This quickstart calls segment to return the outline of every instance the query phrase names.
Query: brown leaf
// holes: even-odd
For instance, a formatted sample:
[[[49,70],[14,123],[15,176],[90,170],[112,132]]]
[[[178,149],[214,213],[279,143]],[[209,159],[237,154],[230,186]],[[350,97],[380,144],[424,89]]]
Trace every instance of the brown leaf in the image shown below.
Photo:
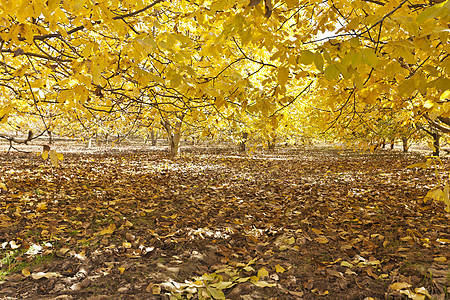
[[[262,1],[260,0],[250,0],[250,2],[248,6],[252,7],[257,5]]]
[[[16,57],[24,54],[24,50],[20,48],[19,48],[13,52],[13,57]]]
[[[273,10],[273,6],[272,5],[271,0],[265,0],[265,9],[266,7],[265,17],[268,18],[271,16]]]

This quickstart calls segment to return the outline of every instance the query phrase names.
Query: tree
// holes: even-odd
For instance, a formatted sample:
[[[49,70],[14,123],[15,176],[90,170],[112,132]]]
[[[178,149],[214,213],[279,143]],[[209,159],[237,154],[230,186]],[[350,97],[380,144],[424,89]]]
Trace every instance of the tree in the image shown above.
[[[336,129],[334,137],[342,139],[361,135],[387,111],[393,113],[412,112],[411,124],[428,114],[431,120],[448,117],[449,62],[447,42],[449,37],[447,24],[450,17],[448,0],[437,4],[420,1],[356,1],[310,2],[291,0],[285,2],[259,1],[222,1],[192,3],[181,1],[68,1],[26,2],[10,0],[1,9],[0,48],[2,59],[0,92],[3,96],[0,111],[0,122],[13,126],[31,118],[38,132],[53,132],[80,123],[73,134],[82,135],[87,131],[89,135],[103,128],[114,128],[118,121],[133,133],[158,122],[171,129],[174,143],[182,127],[201,122],[213,122],[216,118],[238,114],[247,114],[254,129],[268,128],[264,134],[268,139],[277,127],[271,125],[283,111],[302,111],[286,126],[294,128],[316,119],[316,133],[329,133],[331,127]]]

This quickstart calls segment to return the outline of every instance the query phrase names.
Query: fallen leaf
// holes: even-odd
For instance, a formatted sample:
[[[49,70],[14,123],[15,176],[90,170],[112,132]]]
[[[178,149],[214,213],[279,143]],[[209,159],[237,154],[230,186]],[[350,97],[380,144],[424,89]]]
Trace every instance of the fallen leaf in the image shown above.
[[[323,233],[323,231],[319,229],[313,228],[311,228],[311,232],[312,231],[318,235],[322,235]]]
[[[151,290],[153,295],[160,295],[161,293],[161,287],[158,285],[153,285]]]
[[[329,242],[328,238],[327,238],[324,236],[320,236],[314,239],[314,240],[319,243],[324,244],[325,244]]]
[[[268,271],[264,268],[262,268],[258,270],[257,277],[260,278],[264,277],[269,275]]]
[[[129,221],[127,219],[123,225],[124,227],[128,227],[129,228],[133,227],[133,223],[132,223]]]
[[[207,289],[208,291],[214,299],[225,299],[225,295],[224,294],[221,290],[217,289],[207,286]]]
[[[345,267],[352,268],[353,266],[354,265],[346,261],[342,261],[340,265]]]
[[[415,300],[425,300],[425,295],[419,294],[417,294],[409,290],[399,290],[400,294],[403,294],[408,296],[408,298]]]
[[[115,229],[116,229],[116,225],[113,223],[111,223],[108,227],[104,229],[100,232],[97,234],[101,235],[105,235],[114,233]]]
[[[232,281],[221,281],[216,284],[212,284],[211,286],[220,290],[226,289],[231,287],[236,284]]]
[[[438,256],[440,257],[436,257],[435,256],[434,261],[442,263],[447,261],[447,258],[444,256]]]
[[[283,267],[278,264],[275,266],[275,269],[278,274],[279,273],[284,273],[285,271],[285,269]]]
[[[303,295],[304,293],[300,291],[301,292],[293,291],[288,291],[288,293],[294,296],[299,297],[303,297]]]
[[[391,290],[395,291],[405,289],[411,287],[411,285],[405,282],[395,282],[397,283],[392,283],[394,284],[389,285],[389,290]]]
[[[416,293],[426,295],[429,299],[433,299],[432,298],[428,291],[423,287],[419,287],[421,288],[416,288],[415,291]]]
[[[259,287],[271,287],[276,286],[276,283],[269,283],[265,281],[258,281],[253,283],[255,284],[255,285]]]
[[[9,243],[10,246],[13,250],[18,248],[20,247],[20,243],[18,246],[14,240],[11,240]]]
[[[288,244],[291,245],[295,243],[295,239],[296,238],[292,237],[286,240],[287,245]]]
[[[397,251],[399,252],[403,252],[410,251],[410,248],[400,247],[400,249],[399,247]]]
[[[330,269],[326,269],[326,273],[330,274],[329,275],[344,279],[344,277],[342,273],[335,270]]]
[[[31,275],[29,268],[30,267],[25,267],[27,268],[22,269],[22,271],[21,271],[24,276],[27,277]]]
[[[43,278],[48,278],[46,279],[53,278],[61,277],[63,276],[59,274],[54,272],[47,272],[49,273],[42,272],[39,272],[31,274],[31,277],[36,280]]]

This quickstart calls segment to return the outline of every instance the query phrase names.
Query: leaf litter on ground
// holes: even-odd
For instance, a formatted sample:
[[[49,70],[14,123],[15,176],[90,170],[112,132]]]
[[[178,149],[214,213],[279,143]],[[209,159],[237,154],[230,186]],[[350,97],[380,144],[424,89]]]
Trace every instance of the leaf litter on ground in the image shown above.
[[[149,150],[86,154],[66,153],[64,160],[57,169],[35,157],[1,157],[0,230],[0,297],[27,298],[66,296],[73,299],[99,297],[165,299],[167,294],[173,299],[191,298],[210,299],[315,299],[319,296],[326,299],[383,299],[389,297],[420,299],[445,297],[450,285],[449,216],[440,204],[421,201],[436,180],[430,171],[406,167],[423,159],[419,156],[386,151],[369,154],[327,147],[301,149],[282,149],[272,152],[263,151],[248,155],[225,150],[184,152],[178,159],[170,160],[162,153]]]

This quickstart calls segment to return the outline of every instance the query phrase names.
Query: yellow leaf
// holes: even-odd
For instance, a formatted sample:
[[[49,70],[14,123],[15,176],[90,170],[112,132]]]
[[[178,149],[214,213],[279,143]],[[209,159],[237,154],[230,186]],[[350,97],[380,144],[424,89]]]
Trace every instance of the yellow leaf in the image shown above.
[[[151,283],[147,286],[146,291],[148,292],[152,292],[153,295],[160,295],[161,293],[161,289],[160,285],[155,284]]]
[[[434,261],[439,262],[441,262],[442,263],[447,261],[447,258],[443,256],[439,256],[441,257],[436,257],[435,256]]]
[[[278,83],[281,85],[285,85],[288,80],[289,76],[289,68],[287,67],[279,67],[277,70],[278,79]]]
[[[2,190],[7,191],[7,189],[6,185],[2,182],[0,182],[0,189],[4,189]]]
[[[209,293],[210,293],[214,300],[215,299],[225,299],[225,297],[224,293],[220,290],[213,288],[209,286],[207,286],[207,289]]]
[[[288,7],[289,8],[293,8],[298,6],[299,5],[299,1],[297,0],[286,0],[285,2]]]
[[[389,287],[389,289],[395,291],[409,288],[410,286],[411,288],[411,285],[405,282],[398,282],[391,284]]]
[[[324,64],[324,60],[321,53],[317,52],[316,51],[314,58],[314,63],[316,67],[319,71],[323,71]]]
[[[419,287],[421,288],[417,288],[416,287],[415,292],[419,294],[426,295],[427,297],[431,299],[432,298],[428,291],[423,287]]]
[[[174,74],[170,81],[171,86],[175,88],[179,86],[180,85],[182,80],[182,76],[178,74]]]
[[[269,275],[268,271],[264,268],[262,268],[258,270],[258,274],[257,275],[259,278],[264,277]]]
[[[122,267],[118,267],[118,269],[121,275],[122,274],[123,274],[125,270],[126,269]]]
[[[379,60],[375,52],[371,49],[363,49],[362,52],[362,61],[368,65],[370,67],[375,67],[379,64]]]
[[[436,240],[436,241],[442,244],[446,244],[450,243],[450,239],[441,238],[443,239],[439,238]]]
[[[132,248],[132,244],[128,242],[123,242],[123,247],[128,249]]]
[[[37,211],[42,211],[47,210],[47,204],[44,202],[42,202],[38,204],[36,208]]]
[[[58,158],[55,150],[50,150],[49,155],[52,165],[56,167],[58,166]]]
[[[287,240],[286,241],[287,244],[291,245],[295,243],[295,239],[296,238],[292,237]]]
[[[311,232],[312,230],[315,234],[319,235],[323,234],[323,231],[319,229],[313,228],[311,228]]]
[[[439,200],[441,199],[443,195],[443,191],[440,189],[434,189],[429,191],[428,191],[426,195],[423,199],[423,200],[426,204],[427,200]]]
[[[400,290],[399,292],[402,294],[407,295],[409,299],[418,300],[425,300],[425,295],[417,294],[409,290]]]
[[[258,281],[253,283],[255,284],[255,285],[259,287],[271,287],[276,286],[276,283],[269,283],[265,281]]]
[[[132,223],[129,221],[127,219],[123,225],[125,227],[133,227],[133,223]]]
[[[116,227],[117,226],[113,223],[111,223],[108,227],[104,229],[100,232],[99,231],[99,235],[102,235],[111,234],[115,231]]]
[[[340,265],[346,267],[352,268],[354,266],[352,264],[346,261],[342,261]]]
[[[64,155],[61,153],[56,153],[57,158],[61,161],[64,159]]]
[[[330,241],[324,236],[320,236],[314,239],[314,240],[319,243],[324,244],[328,243]]]
[[[49,12],[50,11],[54,11],[58,6],[60,2],[61,4],[61,1],[59,0],[48,0],[47,4]]]
[[[299,63],[306,65],[312,64],[315,59],[315,54],[312,52],[308,50],[302,50],[299,57]]]
[[[329,65],[325,68],[324,73],[325,78],[328,80],[334,80],[339,78],[340,72],[336,66],[336,65],[332,64],[334,65]]]
[[[279,273],[284,273],[285,271],[285,269],[283,267],[278,264],[275,266],[275,269],[278,274]]]
[[[61,277],[63,276],[59,274],[54,272],[47,272],[49,273],[42,272],[39,272],[31,274],[31,277],[36,280],[43,278],[47,278],[48,279],[57,277]]]
[[[22,276],[23,274],[26,278],[27,277],[31,275],[29,268],[30,267],[25,267],[27,268],[22,269]]]
[[[450,189],[449,184],[447,181],[446,183],[443,190],[443,199],[444,203],[446,206],[445,208],[446,212],[450,212],[450,195],[449,197]]]
[[[43,151],[42,153],[42,157],[45,161],[48,157],[49,152],[47,151]]]

